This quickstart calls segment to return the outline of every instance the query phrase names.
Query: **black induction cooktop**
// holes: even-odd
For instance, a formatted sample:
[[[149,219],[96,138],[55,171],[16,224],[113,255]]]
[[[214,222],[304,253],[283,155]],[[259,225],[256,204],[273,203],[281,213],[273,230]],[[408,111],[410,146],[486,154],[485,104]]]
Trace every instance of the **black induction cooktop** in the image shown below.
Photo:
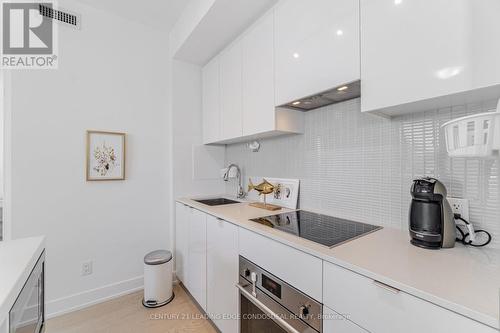
[[[372,225],[305,211],[301,210],[292,212],[252,219],[252,221],[280,230],[320,244],[329,247],[333,247],[345,242],[375,231],[383,228],[381,227]]]

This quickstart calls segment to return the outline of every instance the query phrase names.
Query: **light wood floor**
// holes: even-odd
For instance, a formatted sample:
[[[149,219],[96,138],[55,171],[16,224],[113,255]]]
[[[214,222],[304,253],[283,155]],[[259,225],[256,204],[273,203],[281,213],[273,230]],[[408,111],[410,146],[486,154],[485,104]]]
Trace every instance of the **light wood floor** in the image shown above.
[[[175,297],[171,303],[163,307],[155,309],[148,309],[142,306],[141,302],[143,293],[140,292],[128,295],[56,318],[47,321],[45,333],[168,333],[198,332],[203,333],[213,333],[217,332],[209,321],[203,318],[202,313],[182,287],[176,285],[174,289]]]

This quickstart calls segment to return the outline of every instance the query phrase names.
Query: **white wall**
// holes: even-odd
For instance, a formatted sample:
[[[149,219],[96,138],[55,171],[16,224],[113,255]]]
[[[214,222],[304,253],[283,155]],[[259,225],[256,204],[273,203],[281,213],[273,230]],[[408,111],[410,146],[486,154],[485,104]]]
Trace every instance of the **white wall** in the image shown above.
[[[170,33],[169,39],[170,47],[172,54],[176,54],[177,52],[187,40],[192,32],[214,4],[216,0],[186,0],[188,2],[178,20]]]
[[[0,131],[1,129],[0,138],[0,202],[3,198],[4,182],[4,176],[3,178],[4,170],[4,162],[3,154],[4,138],[3,134],[4,122],[4,79],[3,70],[0,70]]]
[[[3,146],[3,161],[2,165],[3,169],[3,194],[4,194],[2,202],[2,236],[3,240],[10,240],[12,236],[11,229],[11,199],[9,194],[11,193],[11,175],[12,171],[11,154],[12,130],[10,125],[12,116],[11,107],[11,72],[3,70],[2,77],[3,91],[2,89],[3,96],[2,111],[3,124],[2,128]]]
[[[202,91],[201,70],[199,66],[176,60],[172,60],[172,101],[171,105],[172,141],[172,182],[171,195],[173,199],[170,203],[171,211],[171,220],[175,222],[175,207],[174,202],[175,198],[221,194],[225,192],[225,185],[221,178],[215,179],[197,179],[193,173],[193,146],[202,146]],[[170,241],[175,245],[175,224],[171,224]],[[224,157],[221,161],[221,168],[224,162]],[[221,147],[224,153],[226,148]]]
[[[4,333],[8,332],[7,321],[8,320],[4,320],[3,324],[1,321],[0,324],[0,333]]]
[[[172,91],[173,141],[173,194],[175,198],[186,196],[194,195],[198,196],[224,193],[225,189],[225,185],[221,178],[207,179],[196,179],[193,175],[193,146],[202,145],[202,107],[201,96],[202,92],[201,73],[201,68],[196,65],[174,60],[172,76],[173,78]],[[220,166],[223,167],[223,159]]]
[[[221,194],[225,192],[225,186],[222,178],[214,179],[196,179],[193,174],[193,146],[198,146],[202,145],[202,92],[201,69],[199,66],[175,60],[172,61],[172,69],[172,128],[172,198]],[[171,225],[171,243],[175,245],[175,224]],[[171,220],[175,221],[175,209],[174,200],[171,200]],[[221,168],[224,162],[224,157],[221,161]],[[224,155],[225,148],[221,147]]]
[[[5,107],[4,88],[4,71],[0,68],[0,241],[5,240],[7,235],[4,229],[4,224],[3,210],[4,188],[4,136],[5,132],[4,127],[4,111]]]
[[[157,248],[170,248],[169,234],[170,170],[169,153],[170,128],[169,119],[170,70],[167,34],[85,6],[73,0],[66,0],[63,7],[82,14],[83,29],[78,31],[59,26],[59,70],[20,71],[12,72],[12,155],[11,166],[12,237],[16,238],[43,234],[47,236],[47,297],[49,314],[59,313],[97,300],[142,287],[143,261],[144,253]],[[85,133],[87,129],[115,130],[127,132],[127,180],[112,182],[85,182]],[[93,260],[93,275],[81,277],[81,264],[87,260]]]

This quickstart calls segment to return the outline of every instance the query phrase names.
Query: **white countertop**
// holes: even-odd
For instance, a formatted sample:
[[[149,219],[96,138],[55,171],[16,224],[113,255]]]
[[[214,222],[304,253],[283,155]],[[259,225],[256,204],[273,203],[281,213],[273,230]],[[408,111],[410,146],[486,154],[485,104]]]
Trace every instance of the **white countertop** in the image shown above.
[[[7,317],[11,308],[33,268],[44,249],[44,237],[33,237],[16,240],[0,242],[0,323],[2,323]]]
[[[246,203],[218,206],[209,206],[184,198],[177,201],[242,227],[273,239],[325,260],[397,288],[407,293],[423,299],[498,329],[500,328],[499,312],[500,270],[500,250],[466,247],[458,243],[454,249],[428,250],[419,248],[410,244],[407,231],[385,228],[333,248],[329,248],[284,232],[250,221],[253,218],[282,213],[290,210],[286,209],[276,212],[272,212],[250,206]]]

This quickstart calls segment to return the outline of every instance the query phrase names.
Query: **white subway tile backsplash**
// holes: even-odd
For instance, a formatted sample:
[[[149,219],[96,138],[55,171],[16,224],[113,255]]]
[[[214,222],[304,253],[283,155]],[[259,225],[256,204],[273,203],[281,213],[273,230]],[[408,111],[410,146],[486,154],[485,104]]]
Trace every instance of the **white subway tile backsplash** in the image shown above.
[[[243,144],[231,145],[226,147],[226,163],[236,163],[241,166],[245,182],[248,175],[259,175],[271,177],[298,178],[302,181],[299,202],[300,208],[314,210],[336,216],[374,224],[406,229],[408,222],[408,210],[411,198],[409,193],[411,182],[414,178],[426,175],[438,178],[445,184],[451,196],[468,198],[470,202],[470,217],[476,228],[489,230],[493,236],[492,247],[500,248],[500,175],[499,160],[486,160],[455,158],[451,159],[447,155],[443,136],[440,127],[443,123],[453,118],[494,109],[497,101],[492,101],[451,107],[400,116],[388,119],[360,112],[360,100],[356,99],[305,113],[305,133],[301,135],[285,136],[264,140],[260,152],[252,153]],[[234,181],[227,184],[228,193],[235,192]]]

